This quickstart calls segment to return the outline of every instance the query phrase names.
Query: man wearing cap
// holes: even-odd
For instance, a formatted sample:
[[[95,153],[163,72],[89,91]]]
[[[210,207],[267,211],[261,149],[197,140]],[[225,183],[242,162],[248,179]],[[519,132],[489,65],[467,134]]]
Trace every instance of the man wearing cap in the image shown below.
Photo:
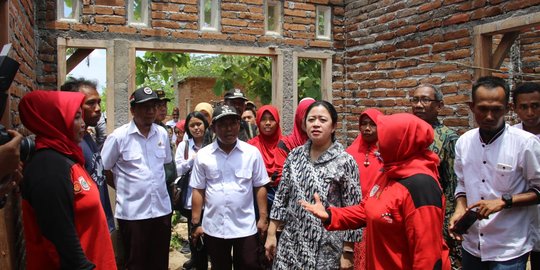
[[[139,269],[168,269],[169,247],[171,232],[171,204],[166,186],[164,164],[173,161],[167,131],[154,123],[157,111],[156,103],[159,99],[156,93],[148,87],[143,87],[136,90],[130,97],[130,110],[133,116],[133,120],[117,129],[107,137],[101,152],[104,168],[113,172],[116,191],[116,202],[115,217],[117,218],[125,252],[125,268],[130,270]]]
[[[197,241],[204,241],[213,266],[223,269],[231,269],[234,260],[234,269],[261,269],[257,254],[258,245],[257,230],[263,238],[268,227],[267,214],[266,190],[263,186],[269,182],[262,157],[258,149],[238,139],[238,134],[240,130],[240,116],[233,107],[222,105],[214,110],[212,128],[217,138],[213,143],[199,150],[195,159],[191,177],[190,185],[193,189],[192,202],[192,240]],[[260,218],[256,223],[254,205],[254,197],[257,201]],[[201,213],[204,206],[204,214],[201,225]],[[234,259],[230,253],[232,248]]]
[[[246,103],[247,99],[243,93],[240,89],[231,89],[225,93],[224,98],[224,103],[230,107],[234,107],[237,112],[241,117],[246,107]],[[241,119],[240,122],[240,130],[238,136],[239,139],[246,142],[256,136],[253,131],[257,130],[256,124],[251,127],[250,128],[250,124],[245,121]]]

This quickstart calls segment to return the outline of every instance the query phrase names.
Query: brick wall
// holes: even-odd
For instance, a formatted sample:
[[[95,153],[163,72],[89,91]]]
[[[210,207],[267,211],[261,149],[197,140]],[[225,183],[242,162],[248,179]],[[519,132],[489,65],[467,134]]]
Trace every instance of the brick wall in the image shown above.
[[[12,44],[12,49],[9,56],[15,60],[20,64],[19,70],[15,77],[14,81],[9,90],[11,94],[11,101],[8,105],[10,110],[9,117],[10,119],[9,124],[13,127],[18,127],[20,124],[20,119],[18,113],[18,105],[21,97],[27,92],[36,89],[36,69],[37,63],[36,59],[37,51],[37,44],[34,38],[35,34],[34,29],[34,8],[33,1],[25,0],[18,0],[16,1],[8,1],[9,12],[8,25],[9,29],[8,33],[8,42]],[[4,115],[5,119],[9,115]]]
[[[468,129],[472,123],[468,117],[468,108],[465,102],[469,101],[469,92],[472,82],[474,69],[466,67],[473,64],[472,32],[474,26],[510,17],[540,11],[540,1],[488,1],[484,0],[466,1],[459,0],[443,1],[355,1],[347,0],[345,4],[345,52],[343,61],[345,68],[343,77],[335,79],[334,86],[335,95],[341,99],[335,103],[339,105],[339,111],[345,114],[342,131],[350,138],[356,137],[358,126],[358,113],[369,107],[379,107],[387,113],[409,111],[408,99],[411,90],[421,83],[430,83],[440,86],[444,94],[445,107],[441,113],[443,123],[462,132]],[[534,60],[524,63],[524,68],[530,70],[538,67],[538,50],[531,56]],[[538,39],[526,45],[538,48]]]
[[[18,105],[22,96],[26,93],[36,88],[36,69],[37,63],[36,58],[38,45],[35,39],[35,17],[34,19],[35,7],[33,1],[27,0],[10,0],[2,6],[7,8],[7,25],[0,26],[0,29],[7,31],[7,42],[12,44],[12,49],[8,56],[16,60],[20,65],[19,70],[14,79],[9,89],[10,96],[6,107],[6,111],[2,117],[2,123],[9,128],[13,128],[26,135],[28,133],[21,125],[18,109]],[[24,239],[22,229],[22,222],[20,213],[20,196],[13,192],[8,198],[8,202],[4,208],[0,210],[0,251],[2,255],[0,258],[0,269],[21,269],[25,259],[24,250]]]
[[[180,119],[185,119],[187,114],[193,111],[195,107],[198,103],[205,102],[212,104],[221,100],[222,98],[214,94],[212,90],[216,81],[216,78],[194,77],[190,77],[179,83],[178,88],[179,95],[178,98],[180,110]],[[186,108],[186,100],[189,100],[191,105],[189,108]]]
[[[261,47],[272,45],[282,48],[297,48],[324,49],[343,48],[344,37],[342,28],[344,23],[343,16],[344,12],[343,0],[311,0],[283,1],[283,29],[282,36],[271,36],[265,35],[264,26],[264,0],[220,0],[221,11],[220,32],[199,31],[199,0],[172,0],[150,1],[150,27],[137,27],[128,25],[127,16],[127,0],[82,0],[82,10],[79,22],[56,21],[56,0],[47,0],[36,3],[38,22],[40,29],[39,36],[41,40],[40,52],[47,55],[39,58],[43,66],[52,67],[40,73],[39,80],[40,86],[47,88],[56,88],[55,65],[56,36],[92,39],[111,39],[120,38],[132,40],[157,41],[166,41],[184,43],[199,43],[219,45],[233,45]],[[334,28],[332,30],[334,40],[319,40],[315,38],[315,16],[316,5],[327,5],[332,7]]]

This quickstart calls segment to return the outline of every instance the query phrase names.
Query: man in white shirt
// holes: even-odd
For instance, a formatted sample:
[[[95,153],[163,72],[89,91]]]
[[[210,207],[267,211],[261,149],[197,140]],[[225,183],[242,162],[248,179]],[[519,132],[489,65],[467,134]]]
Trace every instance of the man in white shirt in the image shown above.
[[[513,126],[515,127],[530,132],[540,138],[540,84],[532,82],[527,82],[520,85],[514,89],[512,97],[513,97],[514,110],[517,114],[521,121],[521,122]],[[530,259],[531,269],[540,269],[540,232],[539,230],[540,222],[537,216],[535,223],[537,225],[536,234],[536,240],[530,255]]]
[[[172,161],[171,151],[167,131],[154,123],[156,115],[158,95],[148,87],[143,87],[136,90],[130,97],[130,110],[133,116],[132,121],[118,128],[107,137],[101,152],[104,168],[113,172],[116,191],[116,202],[115,217],[117,218],[125,252],[125,268],[130,270],[137,269],[168,269],[169,247],[171,232],[171,204],[166,186],[164,164]]]
[[[450,221],[449,231],[453,237],[463,241],[462,265],[464,270],[471,269],[525,269],[528,255],[533,245],[532,233],[536,227],[533,223],[540,194],[540,140],[534,135],[506,124],[503,119],[509,108],[509,87],[503,79],[489,76],[480,78],[473,86],[471,108],[479,128],[468,131],[459,138],[456,144],[455,172],[458,179],[456,190],[456,209]],[[465,234],[461,235],[454,231],[456,223],[469,209],[475,210],[478,218]]]
[[[217,138],[213,143],[199,150],[195,159],[191,177],[190,185],[193,189],[192,198],[192,238],[196,241],[204,241],[214,269],[231,269],[234,260],[234,269],[261,269],[257,251],[258,247],[257,230],[264,239],[268,226],[266,192],[264,185],[269,182],[262,157],[258,149],[238,139],[238,135],[240,128],[240,117],[234,108],[227,105],[222,105],[214,110],[212,122],[212,128]],[[254,196],[257,201],[260,218],[256,223],[254,205]],[[204,205],[204,216],[201,223],[201,212]],[[232,248],[234,258],[230,256]]]

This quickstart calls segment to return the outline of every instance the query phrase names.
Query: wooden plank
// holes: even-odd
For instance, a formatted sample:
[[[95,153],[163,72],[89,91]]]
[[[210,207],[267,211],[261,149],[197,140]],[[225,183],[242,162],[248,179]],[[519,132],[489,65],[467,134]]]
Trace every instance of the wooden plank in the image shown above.
[[[515,41],[519,36],[520,32],[509,32],[504,34],[502,39],[501,40],[495,51],[491,60],[491,68],[496,69],[500,68],[500,67]]]
[[[327,101],[332,102],[333,98],[332,79],[332,59],[330,58],[328,59],[323,59],[321,65],[321,89],[322,99]]]
[[[492,49],[492,36],[488,35],[475,34],[473,37],[474,51],[474,66],[476,67],[474,73],[474,78],[478,79],[479,77],[491,75],[491,71],[482,68],[490,68],[491,61],[490,61]]]
[[[63,60],[66,59],[66,46],[65,39],[61,38],[58,38],[57,41],[57,89],[60,89],[60,86],[65,82],[67,74],[66,69],[66,61]]]
[[[66,73],[68,73],[72,71],[78,64],[91,54],[94,50],[94,49],[79,48],[67,59],[66,68]]]
[[[537,12],[525,15],[516,17],[511,17],[507,19],[502,20],[484,24],[480,25],[474,27],[474,34],[492,34],[490,35],[499,34],[503,34],[503,33],[519,31],[529,27],[534,27],[540,25],[540,12]]]
[[[272,47],[264,48],[240,46],[215,45],[182,43],[164,42],[154,42],[134,41],[131,45],[137,49],[135,50],[154,51],[179,52],[196,53],[204,53],[227,54],[244,55],[265,56],[276,55],[276,50]]]

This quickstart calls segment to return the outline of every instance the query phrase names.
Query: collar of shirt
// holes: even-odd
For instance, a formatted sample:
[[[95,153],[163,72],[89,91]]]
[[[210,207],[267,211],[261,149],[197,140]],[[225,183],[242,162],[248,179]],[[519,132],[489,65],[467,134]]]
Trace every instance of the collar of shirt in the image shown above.
[[[139,135],[144,137],[140,131],[139,130],[134,121],[130,121],[130,124],[128,128],[128,135],[135,133],[138,133]],[[151,127],[147,138],[149,138],[156,134],[157,130],[156,131],[157,126],[154,122]]]
[[[236,150],[236,149],[243,152],[245,151],[244,147],[246,146],[242,145],[243,142],[237,138],[237,139],[236,143],[234,147],[231,151],[232,152]],[[225,152],[219,147],[218,140],[217,138],[211,145],[212,149],[212,153],[219,150],[220,151]]]

